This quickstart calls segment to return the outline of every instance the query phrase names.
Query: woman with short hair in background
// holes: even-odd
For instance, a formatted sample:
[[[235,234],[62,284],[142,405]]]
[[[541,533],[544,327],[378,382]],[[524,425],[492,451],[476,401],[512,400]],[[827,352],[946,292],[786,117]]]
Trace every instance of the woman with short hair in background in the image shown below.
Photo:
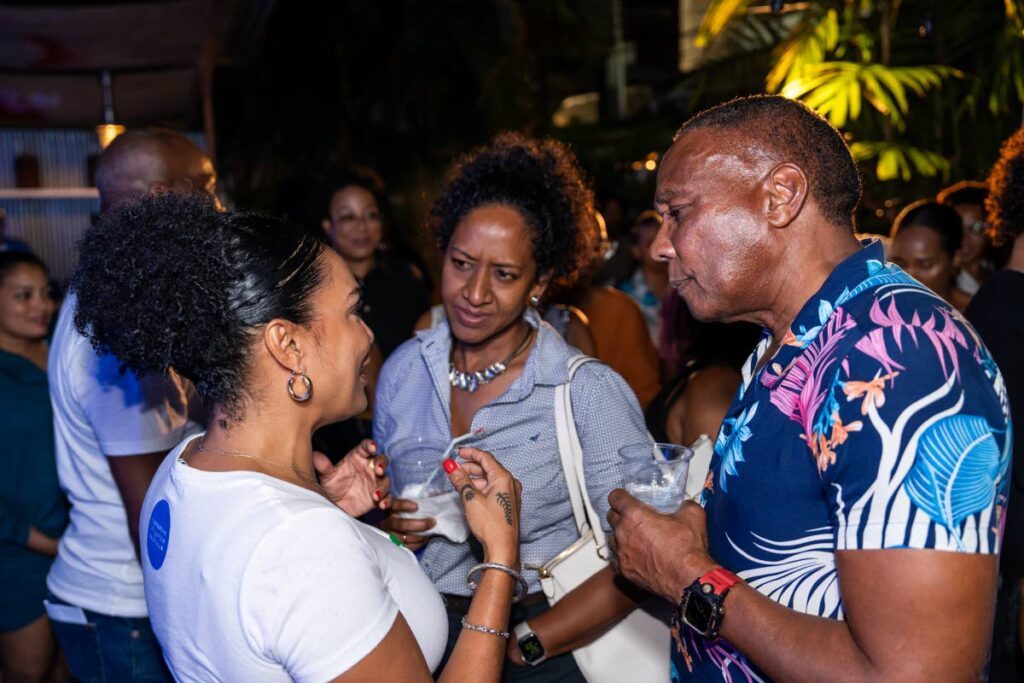
[[[970,301],[970,295],[957,287],[956,282],[960,264],[959,257],[963,229],[960,215],[952,208],[933,201],[922,200],[909,205],[896,217],[891,234],[892,242],[889,259],[909,274],[962,312]]]

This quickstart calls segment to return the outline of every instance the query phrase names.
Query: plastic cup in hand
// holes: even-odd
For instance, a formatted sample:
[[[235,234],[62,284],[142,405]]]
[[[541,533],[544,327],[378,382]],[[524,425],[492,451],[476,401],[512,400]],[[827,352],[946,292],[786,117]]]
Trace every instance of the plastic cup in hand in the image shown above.
[[[413,499],[430,497],[452,490],[449,480],[445,477],[434,476],[441,467],[442,456],[447,446],[447,441],[423,437],[411,437],[397,441],[391,445],[388,452],[394,481],[394,485],[399,497]]]
[[[447,476],[434,476],[441,467],[442,457],[449,445],[447,441],[422,437],[410,437],[391,444],[388,452],[396,497],[412,500],[418,504],[418,511],[413,513],[402,513],[402,517],[417,518],[431,517],[437,524],[423,535],[442,535],[456,542],[465,542],[468,538],[469,532],[459,495],[452,486]]]
[[[678,510],[685,499],[685,490],[690,460],[694,454],[691,449],[679,445],[647,442],[623,447],[619,451],[621,459],[620,468],[624,489],[639,500],[662,513],[671,514]]]

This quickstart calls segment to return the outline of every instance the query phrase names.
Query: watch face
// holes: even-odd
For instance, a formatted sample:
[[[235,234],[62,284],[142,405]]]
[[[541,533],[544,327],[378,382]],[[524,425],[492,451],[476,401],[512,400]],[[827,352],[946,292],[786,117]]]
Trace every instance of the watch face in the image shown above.
[[[685,623],[695,630],[703,634],[707,634],[711,627],[715,616],[715,607],[709,600],[698,594],[694,593],[690,593],[687,597],[684,607],[683,614],[683,619]]]
[[[528,662],[533,662],[545,656],[545,651],[539,639],[535,634],[531,633],[519,641],[519,646],[524,658]]]

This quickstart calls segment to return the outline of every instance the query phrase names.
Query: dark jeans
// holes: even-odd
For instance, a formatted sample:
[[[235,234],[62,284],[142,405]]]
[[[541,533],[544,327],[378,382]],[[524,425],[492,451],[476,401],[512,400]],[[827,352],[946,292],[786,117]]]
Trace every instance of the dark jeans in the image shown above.
[[[160,647],[147,618],[129,618],[109,616],[83,610],[88,623],[84,625],[50,621],[71,672],[75,678],[85,683],[169,683],[173,680],[164,663]],[[47,599],[54,604],[70,604],[50,594]]]
[[[536,667],[519,665],[506,659],[501,678],[502,682],[555,683],[586,683],[586,680],[578,668],[571,653],[567,653],[544,661]],[[461,620],[464,614],[450,608],[448,612],[449,628],[448,640],[444,657],[435,674],[439,674],[446,664],[462,631]],[[532,606],[525,606],[514,605],[510,614],[509,629],[522,621],[537,617],[549,608],[546,603]]]

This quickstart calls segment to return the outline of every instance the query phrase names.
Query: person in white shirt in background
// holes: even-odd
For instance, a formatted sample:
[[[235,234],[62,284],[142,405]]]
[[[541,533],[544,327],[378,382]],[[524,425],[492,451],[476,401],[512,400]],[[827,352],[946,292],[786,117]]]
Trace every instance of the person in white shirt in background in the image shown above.
[[[76,296],[72,290],[61,311],[50,350],[48,371],[53,409],[59,481],[71,504],[70,524],[60,543],[57,557],[48,576],[47,610],[72,673],[82,681],[170,681],[159,647],[148,622],[138,555],[138,518],[143,499],[155,471],[169,450],[200,427],[201,413],[190,384],[179,378],[152,377],[140,379],[131,372],[122,372],[119,359],[98,353],[75,328]],[[131,130],[114,140],[98,159],[96,177],[103,215],[151,194],[163,192],[198,193],[213,198],[216,176],[210,159],[184,136],[166,129]]]

